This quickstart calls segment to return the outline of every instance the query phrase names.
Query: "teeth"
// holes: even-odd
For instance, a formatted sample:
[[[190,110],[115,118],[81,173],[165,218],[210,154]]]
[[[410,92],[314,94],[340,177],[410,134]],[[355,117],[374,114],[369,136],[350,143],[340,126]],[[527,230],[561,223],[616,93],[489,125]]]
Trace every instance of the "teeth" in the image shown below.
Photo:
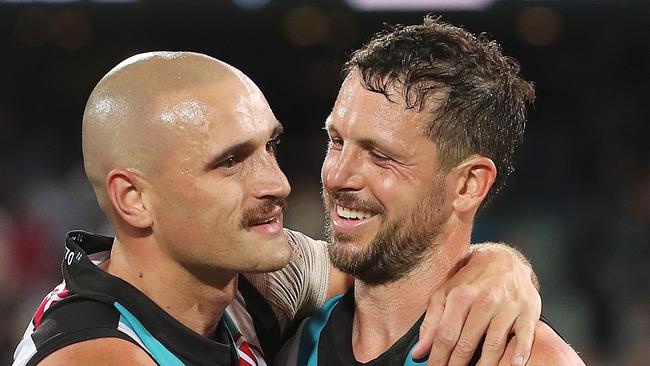
[[[255,221],[257,222],[252,225],[262,225],[270,223],[274,221],[275,221],[276,217],[272,217],[267,220],[263,221]]]
[[[372,214],[369,212],[351,209],[347,208],[337,205],[336,207],[336,211],[339,216],[344,218],[347,219],[366,219],[372,217]]]

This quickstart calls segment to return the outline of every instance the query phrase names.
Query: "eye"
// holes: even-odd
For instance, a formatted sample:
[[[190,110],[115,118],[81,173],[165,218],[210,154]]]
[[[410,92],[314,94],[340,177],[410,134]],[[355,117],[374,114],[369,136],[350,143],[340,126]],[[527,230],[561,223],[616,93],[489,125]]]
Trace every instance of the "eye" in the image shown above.
[[[378,162],[387,162],[392,160],[394,160],[389,157],[379,153],[372,151],[369,152],[369,153],[374,160]]]
[[[330,136],[329,138],[328,145],[328,149],[333,149],[340,150],[343,146],[343,140],[339,138]]]
[[[235,155],[231,155],[227,157],[222,161],[222,162],[217,165],[217,168],[223,168],[227,169],[235,167],[239,161],[238,160]]]
[[[267,142],[266,147],[267,151],[275,155],[277,154],[279,146],[281,142],[281,140],[279,136],[272,139]]]

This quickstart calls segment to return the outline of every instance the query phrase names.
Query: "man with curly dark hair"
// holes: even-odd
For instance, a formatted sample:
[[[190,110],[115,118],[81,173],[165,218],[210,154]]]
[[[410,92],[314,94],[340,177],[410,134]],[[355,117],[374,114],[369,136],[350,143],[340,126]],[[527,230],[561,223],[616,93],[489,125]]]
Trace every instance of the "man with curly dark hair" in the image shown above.
[[[378,34],[366,45],[354,53],[344,67],[345,79],[325,127],[331,139],[322,169],[323,195],[330,221],[330,257],[335,267],[355,277],[355,287],[344,295],[328,301],[319,314],[304,323],[295,338],[283,350],[280,363],[290,365],[382,365],[447,364],[448,356],[435,350],[427,357],[422,347],[415,347],[429,297],[467,257],[474,217],[484,202],[503,186],[504,180],[513,170],[514,155],[522,140],[526,119],[526,109],[534,97],[534,86],[520,76],[518,62],[503,55],[497,43],[427,16],[421,25],[394,27]],[[513,351],[516,337],[494,337],[489,330],[481,350],[506,349],[498,365],[582,365],[582,361],[568,344],[542,320],[535,327],[535,339],[530,360]],[[481,340],[470,338],[459,341],[449,365],[493,363],[474,347]],[[481,322],[479,309],[467,315],[466,324]],[[439,340],[456,340],[442,329],[435,334]]]

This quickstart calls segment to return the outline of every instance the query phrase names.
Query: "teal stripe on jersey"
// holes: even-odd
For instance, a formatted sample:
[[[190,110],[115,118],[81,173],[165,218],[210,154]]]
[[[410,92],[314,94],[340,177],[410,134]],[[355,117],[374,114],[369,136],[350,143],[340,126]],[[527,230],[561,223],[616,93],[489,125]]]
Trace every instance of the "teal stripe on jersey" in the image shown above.
[[[343,295],[338,295],[327,301],[316,315],[305,321],[300,337],[297,359],[297,366],[318,366],[318,347],[320,336],[329,319],[330,315],[334,308],[342,299]],[[405,360],[404,366],[418,366],[427,364],[427,359],[415,360],[412,356],[412,352],[415,347],[414,345]]]
[[[184,364],[172,353],[154,337],[151,334],[141,323],[136,317],[123,306],[117,302],[113,303],[121,315],[120,320],[135,332],[145,346],[147,350],[159,365],[172,366],[183,366]]]
[[[301,337],[298,350],[297,365],[318,366],[318,346],[320,335],[328,320],[332,311],[337,303],[338,303],[344,295],[339,295],[332,298],[326,302],[318,313],[306,321]]]

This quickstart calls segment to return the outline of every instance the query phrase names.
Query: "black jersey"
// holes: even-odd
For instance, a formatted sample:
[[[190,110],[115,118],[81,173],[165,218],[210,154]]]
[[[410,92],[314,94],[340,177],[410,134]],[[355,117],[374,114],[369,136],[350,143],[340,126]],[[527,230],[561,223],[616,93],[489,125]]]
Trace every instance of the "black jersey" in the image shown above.
[[[385,352],[375,359],[365,363],[360,363],[355,359],[352,347],[352,328],[354,316],[354,299],[353,290],[349,290],[345,295],[332,298],[324,305],[320,311],[302,323],[294,337],[288,341],[278,355],[276,364],[290,366],[391,366],[402,365],[407,366],[426,365],[427,359],[417,360],[412,358],[411,353],[419,337],[419,328],[424,318],[424,313],[419,319],[402,337]],[[483,341],[481,341],[468,365],[476,365],[480,358]],[[564,339],[543,316],[539,319],[545,323],[564,340]]]
[[[396,366],[402,365],[407,366],[426,365],[427,359],[415,360],[412,356],[412,351],[419,338],[419,328],[424,318],[424,313],[406,333],[385,352],[373,360],[366,363],[360,363],[355,359],[352,347],[352,330],[354,315],[354,299],[353,290],[349,290],[345,295],[335,297],[327,301],[320,311],[302,323],[297,332],[285,345],[280,352],[276,360],[276,365],[291,366]],[[483,341],[482,339],[468,365],[472,366],[477,364],[480,358]],[[539,319],[546,324],[559,336],[566,341],[543,316]]]
[[[55,351],[68,345],[86,340],[101,338],[122,338],[143,348],[160,365],[238,365],[267,366],[265,359],[272,359],[279,345],[280,331],[274,313],[253,286],[240,276],[239,287],[235,302],[229,306],[218,324],[214,338],[204,337],[188,328],[172,317],[132,285],[99,269],[96,265],[108,257],[114,239],[78,231],[69,233],[66,239],[66,252],[62,266],[64,282],[55,288],[41,303],[14,355],[14,365],[34,365]],[[242,322],[244,315],[248,322]]]
[[[375,366],[393,366],[402,365],[406,366],[425,365],[427,360],[416,360],[412,358],[411,352],[417,342],[419,334],[419,328],[424,318],[424,315],[396,342],[385,352],[373,360],[366,363],[360,363],[355,359],[352,347],[352,329],[354,314],[354,301],[353,290],[349,290],[345,295],[335,297],[329,300],[318,313],[303,323],[296,334],[285,346],[280,353],[277,364],[292,366],[323,366],[328,365],[335,366],[358,366],[362,365]],[[469,365],[476,365],[479,355],[475,355]]]

